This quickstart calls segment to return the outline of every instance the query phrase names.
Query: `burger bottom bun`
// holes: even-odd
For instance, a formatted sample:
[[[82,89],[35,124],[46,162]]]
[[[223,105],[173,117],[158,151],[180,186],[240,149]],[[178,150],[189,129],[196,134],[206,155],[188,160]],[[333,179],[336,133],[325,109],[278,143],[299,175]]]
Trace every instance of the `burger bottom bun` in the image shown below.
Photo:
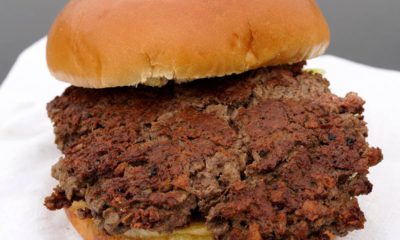
[[[157,233],[157,232],[140,229],[135,230],[135,229],[130,230],[123,234],[111,236],[102,231],[98,229],[96,225],[92,219],[82,219],[78,217],[77,210],[86,206],[84,202],[74,202],[72,206],[68,208],[65,208],[66,215],[76,230],[82,237],[85,240],[141,240],[145,239],[152,240],[181,240],[185,239],[190,240],[212,240],[213,236],[211,232],[207,229],[204,223],[195,223],[190,226],[183,229],[180,229],[171,233]]]
[[[157,232],[140,229],[134,230],[135,229],[130,230],[123,234],[111,236],[100,230],[97,227],[92,219],[82,219],[78,217],[77,210],[86,206],[84,202],[74,202],[72,206],[68,208],[65,208],[66,215],[76,230],[82,237],[85,240],[210,240],[214,239],[212,233],[209,231],[204,223],[195,223],[190,226],[183,229],[177,230],[170,233],[157,233]],[[332,234],[326,233],[330,240],[332,240],[336,237]]]

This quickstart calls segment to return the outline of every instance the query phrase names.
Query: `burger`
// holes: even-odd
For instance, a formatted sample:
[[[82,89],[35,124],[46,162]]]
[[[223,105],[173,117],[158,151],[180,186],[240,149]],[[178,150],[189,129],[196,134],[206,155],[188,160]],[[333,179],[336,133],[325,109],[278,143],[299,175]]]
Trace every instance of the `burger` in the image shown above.
[[[52,168],[52,175],[59,183],[45,200],[45,206],[51,210],[64,209],[71,222],[84,239],[92,240],[167,239],[329,239],[334,236],[343,236],[354,230],[362,229],[366,220],[356,197],[372,191],[372,185],[367,178],[368,170],[382,160],[381,149],[368,146],[366,124],[362,116],[364,101],[355,93],[349,93],[343,98],[330,93],[328,81],[321,74],[305,69],[306,60],[322,54],[328,46],[330,36],[327,23],[314,0],[233,0],[229,1],[125,0],[71,0],[56,19],[48,35],[47,58],[49,69],[55,77],[72,85],[47,105],[48,114],[54,125],[55,141],[63,155]]]

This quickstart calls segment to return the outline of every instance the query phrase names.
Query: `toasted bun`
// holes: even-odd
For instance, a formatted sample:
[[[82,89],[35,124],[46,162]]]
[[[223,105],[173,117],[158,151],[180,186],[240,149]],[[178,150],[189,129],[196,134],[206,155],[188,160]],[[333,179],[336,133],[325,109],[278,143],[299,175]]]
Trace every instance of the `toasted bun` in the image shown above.
[[[207,229],[205,225],[200,223],[193,224],[185,229],[177,230],[171,233],[167,234],[162,234],[155,232],[144,230],[131,230],[122,235],[115,236],[111,236],[99,230],[91,219],[80,219],[76,213],[77,209],[81,208],[85,204],[82,202],[74,202],[70,208],[66,208],[65,211],[70,221],[79,234],[83,237],[84,240],[183,240],[181,239],[190,240],[213,240],[213,236]]]
[[[153,86],[162,86],[169,80],[174,80],[179,83],[196,79],[228,75],[266,66],[293,63],[320,55],[325,51],[329,43],[329,29],[321,12],[314,0],[235,0],[201,1],[196,0],[174,1],[150,0],[146,1],[132,0],[111,1],[107,0],[71,0],[55,21],[48,35],[47,55],[48,65],[53,75],[60,80],[82,87],[99,88],[143,84]]]
[[[84,240],[214,240],[212,233],[206,228],[205,224],[201,223],[192,224],[192,225],[184,229],[178,230],[168,234],[160,234],[155,232],[144,230],[130,230],[126,235],[110,236],[99,230],[91,219],[80,219],[76,212],[80,208],[85,207],[85,202],[74,202],[72,206],[68,208],[65,208],[66,215],[74,227]],[[335,239],[334,235],[327,232],[326,235],[331,240]],[[260,239],[251,235],[250,235],[249,239]]]

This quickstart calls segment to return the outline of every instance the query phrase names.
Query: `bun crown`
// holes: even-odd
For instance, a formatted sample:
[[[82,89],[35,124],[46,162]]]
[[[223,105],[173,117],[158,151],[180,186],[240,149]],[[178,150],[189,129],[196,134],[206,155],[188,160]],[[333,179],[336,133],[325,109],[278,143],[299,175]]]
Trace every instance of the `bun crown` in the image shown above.
[[[224,76],[262,67],[274,65],[295,63],[322,54],[328,46],[330,34],[326,21],[314,0],[222,0],[215,1],[179,0],[168,1],[162,0],[121,0],[117,1],[101,0],[71,0],[57,18],[49,32],[47,50],[47,59],[50,70],[55,77],[76,86],[96,88],[137,85],[162,86],[170,79],[180,83],[202,78]]]

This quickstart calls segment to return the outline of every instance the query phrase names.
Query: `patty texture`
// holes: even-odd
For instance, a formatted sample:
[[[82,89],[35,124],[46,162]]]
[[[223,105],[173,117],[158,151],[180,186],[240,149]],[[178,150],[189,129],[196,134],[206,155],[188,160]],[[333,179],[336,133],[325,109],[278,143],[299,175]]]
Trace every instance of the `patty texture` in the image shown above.
[[[365,218],[355,197],[370,192],[373,188],[366,176],[370,167],[382,160],[380,148],[370,148],[366,141],[367,129],[362,115],[364,101],[354,93],[349,93],[343,99],[330,93],[328,82],[321,75],[303,71],[304,62],[293,65],[266,68],[227,77],[202,80],[180,85],[169,84],[161,88],[139,87],[128,87],[98,90],[70,87],[61,95],[48,104],[48,114],[54,124],[57,145],[64,155],[51,171],[59,184],[45,201],[45,205],[52,210],[68,207],[75,201],[85,201],[87,207],[79,210],[80,217],[94,219],[99,228],[112,235],[120,234],[132,228],[138,228],[166,232],[189,225],[193,221],[204,221],[217,239],[325,239],[326,231],[342,236],[353,230],[363,228]]]

